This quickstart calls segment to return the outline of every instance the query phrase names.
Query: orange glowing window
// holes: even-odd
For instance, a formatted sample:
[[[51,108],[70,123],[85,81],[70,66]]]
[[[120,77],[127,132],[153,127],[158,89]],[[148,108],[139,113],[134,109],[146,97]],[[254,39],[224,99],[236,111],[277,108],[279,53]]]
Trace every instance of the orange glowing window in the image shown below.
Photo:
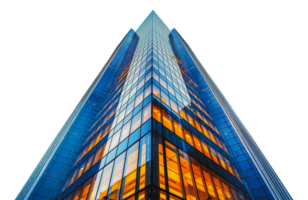
[[[160,188],[165,189],[166,189],[165,182],[165,170],[164,172],[165,166],[164,155],[163,150],[164,152],[162,144],[158,144],[158,148],[159,160],[159,184]]]
[[[80,187],[79,187],[74,194],[73,200],[78,200],[81,193],[82,188]]]
[[[194,120],[197,130],[201,132],[202,134],[202,130],[199,122],[196,121],[198,120]]]
[[[206,185],[210,196],[214,197],[216,200],[216,194],[213,183],[209,170],[202,166],[202,170],[205,180]]]
[[[89,158],[89,160],[87,162],[85,170],[86,171],[92,166],[92,164],[91,166],[94,154]]]
[[[182,125],[178,122],[174,120],[173,122],[174,124],[175,134],[177,135],[184,140],[183,130],[182,129]]]
[[[112,199],[118,199],[119,194],[121,186],[122,180],[123,170],[124,166],[125,156],[126,152],[123,153],[115,159],[114,169],[113,169],[111,177],[110,182],[108,193],[109,198]]]
[[[212,175],[215,187],[216,187],[217,195],[218,193],[219,200],[225,200],[225,196],[223,192],[222,188],[218,175],[217,175],[213,173]]]
[[[163,114],[163,125],[172,131],[174,131],[173,129],[172,118],[168,113],[163,110],[162,112]]]
[[[153,94],[159,98],[160,98],[160,89],[155,85],[153,85]]]
[[[103,198],[103,197],[107,196],[108,188],[110,181],[110,179],[114,162],[113,160],[111,163],[106,166],[103,170],[103,174],[102,175],[101,180],[97,194],[97,199],[102,200]]]
[[[193,139],[190,132],[187,128],[184,127],[183,131],[184,129],[184,133],[186,141],[187,142],[192,146],[194,146],[193,141]]]
[[[91,186],[92,178],[88,180],[84,185],[84,187],[81,193],[80,198],[79,200],[86,200],[88,194]]]
[[[192,170],[194,175],[194,179],[196,183],[197,191],[198,189],[199,199],[205,200],[203,199],[208,199],[208,196],[207,191],[205,187],[205,184],[201,170],[200,165],[197,161],[192,158],[190,158],[191,162]]]
[[[202,146],[200,141],[194,134],[193,137],[196,149],[203,153]]]
[[[195,127],[195,126],[192,116],[187,113],[188,122],[194,127]]]
[[[89,192],[88,200],[95,200],[96,194],[97,194],[97,190],[99,185],[102,173],[103,170],[100,170],[93,178],[92,186]]]
[[[211,135],[211,139],[217,146],[217,143],[215,139],[215,137],[209,130],[210,137]]]
[[[233,169],[228,159],[224,157],[223,157],[229,170],[229,172],[235,176]]]
[[[222,179],[221,180],[221,181],[223,188],[225,194],[227,198],[227,200],[233,200],[230,189],[228,185],[227,181],[226,181]]]
[[[180,169],[179,162],[178,158],[177,151],[176,147],[166,141],[165,142],[165,146],[166,144],[165,150],[166,150],[167,170],[168,178],[169,192],[174,194],[180,197],[183,197],[182,182],[181,184]]]
[[[101,132],[96,138],[95,140],[94,147],[100,140],[100,138],[102,134]]]
[[[186,114],[184,110],[185,109],[180,109],[179,113],[180,111],[180,116],[187,121]]]
[[[205,154],[207,157],[211,159],[211,157],[207,144],[205,142],[201,141],[202,142],[202,146]]]
[[[97,163],[100,157],[101,151],[102,151],[102,147],[98,149],[96,153],[94,158],[93,165]]]
[[[161,111],[160,107],[159,107],[155,104],[153,104],[153,118],[157,120],[157,121],[161,123]]]
[[[201,125],[203,132],[203,133],[206,137],[210,139],[210,137],[206,128],[202,125]]]
[[[222,167],[226,170],[228,171],[227,165],[226,164],[224,160],[222,155],[218,152],[216,152],[217,154]]]
[[[213,148],[210,147],[210,149],[211,155],[215,163],[216,162],[219,166],[219,163],[216,152]]]

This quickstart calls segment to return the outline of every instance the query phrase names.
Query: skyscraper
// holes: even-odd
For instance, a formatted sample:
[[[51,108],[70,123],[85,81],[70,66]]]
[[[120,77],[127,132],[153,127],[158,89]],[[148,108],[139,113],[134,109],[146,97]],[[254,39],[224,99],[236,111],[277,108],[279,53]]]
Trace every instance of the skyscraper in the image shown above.
[[[90,200],[113,199],[160,199],[165,200],[196,199],[235,200],[254,199],[267,200],[292,198],[247,130],[180,34],[174,28],[171,32],[153,10],[136,32],[131,29],[114,51],[110,58],[81,100],[33,172],[16,199],[43,200]]]

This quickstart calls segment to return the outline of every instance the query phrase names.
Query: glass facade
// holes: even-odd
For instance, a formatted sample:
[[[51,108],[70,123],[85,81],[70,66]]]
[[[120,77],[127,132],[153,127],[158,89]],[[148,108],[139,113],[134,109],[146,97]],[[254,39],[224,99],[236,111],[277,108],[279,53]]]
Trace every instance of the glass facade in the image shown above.
[[[115,199],[144,200],[148,199],[231,200],[270,199],[292,199],[287,191],[249,134],[246,129],[238,125],[239,121],[226,101],[222,102],[222,96],[187,44],[174,28],[171,32],[153,10],[136,32],[131,29],[115,50],[111,57],[80,102],[34,171],[16,199],[45,200],[90,200]]]

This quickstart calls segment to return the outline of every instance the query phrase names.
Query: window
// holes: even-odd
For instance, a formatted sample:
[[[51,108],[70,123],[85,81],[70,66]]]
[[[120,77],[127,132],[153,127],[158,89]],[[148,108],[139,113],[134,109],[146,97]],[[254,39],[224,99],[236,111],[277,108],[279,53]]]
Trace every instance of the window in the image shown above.
[[[210,196],[215,198],[216,200],[216,194],[213,183],[211,177],[210,173],[208,169],[202,166],[202,170],[205,180],[206,185]]]
[[[133,117],[132,122],[131,129],[131,133],[133,133],[136,129],[140,127],[141,123],[141,111]]]
[[[93,180],[91,188],[89,192],[89,195],[87,200],[95,200],[96,195],[97,191],[100,181],[102,173],[103,170],[100,170],[93,178]]]
[[[180,116],[187,121],[186,114],[184,110],[185,109],[180,109]]]
[[[87,171],[91,166],[93,158],[94,155],[92,155],[88,160],[86,166],[85,171]]]
[[[155,85],[153,85],[153,94],[159,98],[160,98],[160,89]]]
[[[93,165],[97,163],[100,157],[101,151],[102,151],[102,147],[100,148],[96,151],[96,152],[93,163]]]
[[[194,134],[193,137],[196,149],[203,153],[202,146],[200,141]]]
[[[113,160],[111,163],[106,166],[103,170],[103,175],[102,173],[101,181],[99,186],[98,193],[96,200],[103,200],[103,197],[107,196],[108,188],[112,171],[113,166],[114,162]]]
[[[161,111],[160,107],[155,104],[153,104],[153,118],[157,120],[157,121],[161,123]]]
[[[153,72],[153,78],[157,81],[159,82],[159,75],[158,77],[157,73]]]
[[[192,146],[194,146],[192,137],[190,131],[186,128],[184,127],[183,131],[184,129],[184,133],[186,141],[187,142]]]
[[[173,131],[172,117],[167,113],[163,110],[162,112],[163,114],[163,125],[173,132],[174,130]]]
[[[170,103],[172,104],[170,104],[172,109],[177,113],[178,113],[178,107],[176,103],[171,99],[170,98]]]
[[[137,97],[135,101],[135,107],[137,107],[143,100],[143,92],[141,92]]]
[[[197,191],[198,189],[199,199],[203,200],[208,199],[208,195],[207,190],[206,190],[204,181],[201,170],[200,165],[197,161],[192,158],[190,158],[191,162],[192,170],[194,175],[194,179],[196,183]]]
[[[125,152],[120,155],[120,156],[116,158],[115,162],[114,167],[110,181],[110,184],[108,193],[108,197],[111,199],[118,199],[119,197],[119,191],[121,187],[122,177],[124,165],[125,156],[126,152]]]
[[[193,118],[187,113],[188,122],[194,127],[195,127],[193,120]]]
[[[144,100],[148,95],[150,95],[151,91],[151,85],[149,85],[145,90]]]
[[[150,120],[151,114],[151,103],[150,103],[143,109],[142,122],[142,123],[146,122],[149,118]]]
[[[202,146],[205,154],[207,157],[211,159],[211,157],[207,144],[205,142],[201,141],[202,142]]]
[[[138,168],[140,169],[139,182],[139,190],[143,189],[145,187],[150,184],[150,180],[151,172],[150,168],[151,162],[150,164],[151,158],[151,135],[150,133],[143,137],[140,142],[139,159],[139,163]]]
[[[154,178],[153,183],[157,186],[163,189],[166,189],[165,178],[165,170],[164,151],[162,142],[162,138],[159,136],[154,134],[153,137],[153,180]]]
[[[163,87],[167,89],[167,85],[165,81],[165,79],[164,81],[161,77],[160,79],[160,83]]]
[[[132,101],[127,107],[126,112],[126,116],[133,110],[134,106],[134,101]]]
[[[210,151],[213,159],[215,163],[216,162],[219,166],[219,163],[216,152],[213,148],[210,147]]]
[[[138,83],[138,87],[137,90],[139,90],[144,84],[144,78]]]
[[[220,200],[225,200],[225,198],[224,194],[222,190],[222,188],[218,175],[217,175],[213,173],[212,174],[212,175],[215,186],[219,199]]]
[[[221,181],[223,188],[224,193],[227,198],[227,200],[233,200],[230,190],[230,189],[226,180],[221,179]]]
[[[179,156],[181,167],[182,174],[184,187],[185,189],[186,199],[198,199],[198,197],[195,185],[193,176],[191,171],[190,164],[189,156],[185,153],[183,151],[179,150]]]
[[[130,127],[131,121],[130,121],[124,125],[122,129],[121,137],[120,142],[123,141],[127,136],[128,138]]]
[[[78,200],[80,196],[82,188],[82,186],[80,186],[76,191],[74,194],[73,200]]]
[[[88,194],[91,186],[92,178],[90,179],[89,180],[85,182],[83,189],[81,193],[80,199],[78,200],[86,200]]]
[[[131,147],[127,150],[126,159],[124,167],[123,181],[122,192],[122,198],[120,199],[124,199],[129,196],[135,193],[136,189],[136,182],[137,170],[138,154],[139,146],[139,142],[137,142]]]
[[[121,112],[118,117],[117,123],[121,122],[124,118],[125,114],[125,110]]]
[[[170,192],[180,197],[183,197],[182,189],[182,185],[180,175],[179,163],[178,158],[176,147],[166,141],[165,142],[165,146],[166,144],[165,150],[166,150],[167,170],[168,178],[169,192]]]
[[[116,132],[118,133],[115,133],[112,139],[111,145],[110,146],[110,150],[111,150],[118,145],[119,140],[121,131],[120,129],[119,131]]]
[[[194,120],[197,130],[201,132],[202,133],[201,127],[199,123],[199,122],[196,121],[198,120]]]
[[[178,122],[174,120],[174,122],[173,120],[175,133],[177,135],[184,140],[183,130],[182,129],[182,125]]]
[[[217,154],[222,167],[226,170],[228,171],[227,165],[226,164],[224,160],[222,155],[218,152],[216,152]]]
[[[233,173],[233,169],[228,159],[224,157],[224,159],[229,170],[229,172],[235,176],[234,171]]]
[[[162,103],[163,101],[166,105],[170,106],[169,98],[168,95],[163,92],[161,92],[161,97]]]

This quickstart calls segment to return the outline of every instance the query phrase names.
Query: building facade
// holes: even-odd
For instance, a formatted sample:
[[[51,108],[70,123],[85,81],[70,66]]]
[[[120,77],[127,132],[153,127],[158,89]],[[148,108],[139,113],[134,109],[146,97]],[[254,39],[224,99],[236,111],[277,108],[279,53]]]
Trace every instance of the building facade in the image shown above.
[[[285,187],[227,101],[205,70],[181,35],[174,28],[171,32],[153,10],[136,32],[131,29],[115,50],[45,154],[18,195],[15,200],[27,199],[32,200],[59,200],[144,199],[179,200],[183,199],[196,200],[252,200],[292,199]]]

